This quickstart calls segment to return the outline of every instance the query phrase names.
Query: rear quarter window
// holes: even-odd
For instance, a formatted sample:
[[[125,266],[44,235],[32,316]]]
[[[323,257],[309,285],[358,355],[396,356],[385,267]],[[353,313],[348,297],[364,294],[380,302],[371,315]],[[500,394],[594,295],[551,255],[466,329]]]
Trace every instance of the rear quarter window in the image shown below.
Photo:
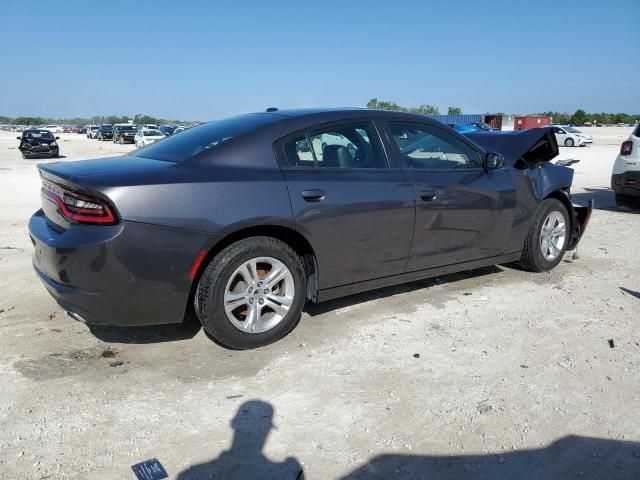
[[[240,135],[248,133],[275,121],[276,117],[269,114],[246,114],[208,123],[184,131],[179,135],[168,137],[157,143],[137,151],[135,155],[141,157],[174,162],[183,162],[205,151],[210,150]]]

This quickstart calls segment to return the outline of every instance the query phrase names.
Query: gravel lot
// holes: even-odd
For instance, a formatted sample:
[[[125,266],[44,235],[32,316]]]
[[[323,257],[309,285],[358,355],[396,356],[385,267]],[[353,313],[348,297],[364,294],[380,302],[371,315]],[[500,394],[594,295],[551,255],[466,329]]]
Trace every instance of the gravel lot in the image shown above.
[[[576,158],[575,201],[582,204],[595,195],[597,207],[576,261],[569,254],[556,270],[547,274],[531,274],[503,265],[376,291],[308,308],[296,330],[277,344],[251,352],[228,352],[210,341],[201,330],[170,326],[132,329],[93,329],[69,319],[54,303],[32,271],[26,221],[40,205],[37,161],[21,159],[14,133],[0,131],[0,479],[134,479],[130,465],[156,457],[173,478],[303,478],[322,479],[345,478],[640,478],[640,334],[637,327],[640,308],[640,215],[615,208],[608,178],[618,149],[631,128],[590,128],[595,144],[585,148],[561,148],[560,159]],[[78,134],[59,134],[63,161],[116,155],[134,148],[89,140]],[[235,461],[241,466],[229,473]]]

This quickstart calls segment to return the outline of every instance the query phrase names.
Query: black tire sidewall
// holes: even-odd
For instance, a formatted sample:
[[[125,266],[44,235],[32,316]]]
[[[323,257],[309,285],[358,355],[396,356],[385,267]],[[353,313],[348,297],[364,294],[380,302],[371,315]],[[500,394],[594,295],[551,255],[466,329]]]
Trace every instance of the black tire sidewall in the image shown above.
[[[571,223],[567,209],[561,201],[553,198],[550,198],[543,201],[539,206],[528,234],[530,238],[528,244],[530,249],[529,258],[537,271],[549,271],[556,267],[563,259],[569,240],[571,229]],[[542,226],[546,218],[553,211],[558,211],[563,215],[566,227],[566,236],[562,251],[555,260],[549,261],[545,259],[540,248],[540,238],[542,231]]]
[[[233,244],[226,248],[213,259],[203,274],[199,284],[196,298],[197,310],[204,329],[217,341],[227,347],[235,349],[247,349],[261,347],[277,341],[288,334],[299,323],[306,296],[306,286],[302,264],[298,256],[283,242],[267,237],[254,237]],[[294,300],[287,314],[279,324],[270,330],[262,333],[250,334],[242,331],[233,325],[227,317],[224,307],[224,294],[229,278],[238,267],[248,260],[257,257],[271,257],[281,261],[285,264],[293,276],[295,291]]]

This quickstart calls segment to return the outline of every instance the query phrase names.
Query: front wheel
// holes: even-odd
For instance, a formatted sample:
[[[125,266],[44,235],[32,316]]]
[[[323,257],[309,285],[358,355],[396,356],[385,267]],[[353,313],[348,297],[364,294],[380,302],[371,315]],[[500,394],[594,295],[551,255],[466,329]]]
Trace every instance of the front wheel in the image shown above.
[[[232,349],[248,349],[260,347],[275,342],[289,333],[298,324],[305,301],[306,294],[304,269],[300,258],[285,242],[269,237],[251,237],[228,246],[212,259],[200,279],[195,298],[195,308],[205,330],[218,342]]]
[[[536,272],[550,271],[560,263],[566,250],[570,231],[570,222],[567,210],[562,202],[553,198],[548,198],[541,202],[533,217],[525,242],[520,263],[523,268]]]
[[[573,147],[574,145],[574,140],[570,138],[567,138],[564,143],[565,146],[569,147]]]

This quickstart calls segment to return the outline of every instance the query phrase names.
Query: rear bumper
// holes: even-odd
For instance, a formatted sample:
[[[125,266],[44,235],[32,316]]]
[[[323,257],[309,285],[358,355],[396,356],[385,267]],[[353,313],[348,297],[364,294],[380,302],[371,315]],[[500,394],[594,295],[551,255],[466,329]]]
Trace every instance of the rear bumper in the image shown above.
[[[34,247],[33,264],[37,274],[47,290],[63,309],[91,324],[133,326],[183,322],[192,283],[188,276],[195,259],[206,246],[209,236],[203,233],[124,221],[112,226],[71,225],[68,230],[62,232],[48,222],[41,209],[33,215],[29,223],[29,232]]]
[[[614,192],[619,195],[635,197],[640,197],[640,171],[629,171],[621,174],[613,174],[611,178],[611,187]]]

